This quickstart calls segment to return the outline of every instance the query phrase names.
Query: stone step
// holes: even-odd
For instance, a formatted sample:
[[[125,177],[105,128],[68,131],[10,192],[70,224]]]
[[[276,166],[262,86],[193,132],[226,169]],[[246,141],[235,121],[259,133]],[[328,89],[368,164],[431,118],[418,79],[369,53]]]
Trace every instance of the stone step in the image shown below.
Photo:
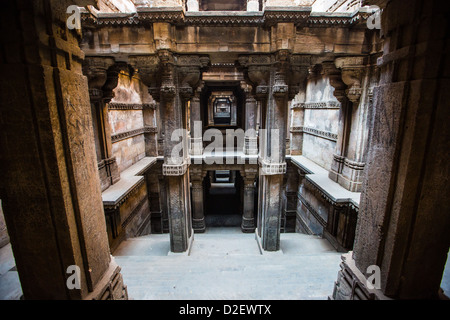
[[[275,259],[264,256],[207,257],[209,259],[201,259],[192,256],[144,257],[117,257],[116,261],[122,268],[122,273],[130,295],[133,299],[192,299],[196,300],[215,299],[259,299],[326,299],[332,292],[339,268],[340,255],[325,255],[297,256],[282,256]]]
[[[314,236],[299,234],[281,234],[281,251],[276,254],[260,253],[254,234],[241,233],[240,228],[208,228],[204,234],[195,234],[190,254],[170,254],[169,234],[147,236],[129,239],[123,242],[113,254],[117,262],[122,269],[122,274],[130,296],[135,299],[179,299],[200,300],[223,299],[261,300],[268,299],[325,299],[332,294],[334,282],[340,269],[341,253],[336,252],[326,240]]]

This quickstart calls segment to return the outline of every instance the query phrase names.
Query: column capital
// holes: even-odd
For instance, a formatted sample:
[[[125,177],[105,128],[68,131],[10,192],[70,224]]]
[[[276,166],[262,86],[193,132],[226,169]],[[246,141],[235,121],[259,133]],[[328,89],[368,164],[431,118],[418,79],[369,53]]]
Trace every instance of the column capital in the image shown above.
[[[346,97],[346,94],[347,86],[344,82],[343,83],[341,70],[337,68],[334,62],[335,61],[324,61],[326,62],[322,62],[322,70],[323,74],[329,77],[330,84],[334,87],[335,91],[334,90],[334,95],[337,99],[337,100],[343,104]]]
[[[342,73],[342,80],[347,86],[346,94],[350,101],[355,104],[358,104],[362,91],[361,84],[364,73],[366,69],[367,62],[367,58],[363,57],[355,56],[357,57],[340,57],[335,59],[335,63],[336,67],[340,69]]]
[[[104,95],[103,88],[109,78],[111,78],[110,74],[107,73],[110,67],[114,66],[115,62],[114,58],[108,57],[86,57],[83,63],[83,74],[88,78],[89,93],[91,101],[100,101]]]

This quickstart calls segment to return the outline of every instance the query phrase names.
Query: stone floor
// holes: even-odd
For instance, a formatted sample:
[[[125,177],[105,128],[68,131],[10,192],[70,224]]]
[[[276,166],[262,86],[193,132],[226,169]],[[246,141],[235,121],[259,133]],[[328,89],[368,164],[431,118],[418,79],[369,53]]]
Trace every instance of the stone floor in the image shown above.
[[[195,234],[195,238],[189,255],[169,254],[169,234],[153,235],[130,239],[122,243],[114,253],[115,259],[122,268],[122,273],[130,297],[136,300],[152,299],[223,300],[241,299],[246,300],[261,300],[274,299],[278,300],[325,299],[332,293],[334,282],[337,278],[341,254],[334,251],[326,240],[311,236],[291,233],[281,234],[281,251],[277,253],[261,253],[253,234],[242,234],[239,228],[208,228],[205,234]],[[10,243],[0,249],[0,300],[19,300],[22,292],[11,247]],[[446,264],[441,286],[445,293],[450,293],[450,263]]]
[[[205,234],[195,234],[195,238],[189,255],[169,254],[169,235],[152,235],[128,240],[122,243],[114,253],[116,261],[122,268],[122,273],[130,297],[137,300],[180,299],[209,300],[230,300],[234,299],[255,300],[325,299],[332,294],[334,282],[337,278],[341,254],[336,252],[326,240],[312,236],[297,234],[281,234],[281,252],[261,254],[254,234],[243,234],[239,228],[209,228]]]

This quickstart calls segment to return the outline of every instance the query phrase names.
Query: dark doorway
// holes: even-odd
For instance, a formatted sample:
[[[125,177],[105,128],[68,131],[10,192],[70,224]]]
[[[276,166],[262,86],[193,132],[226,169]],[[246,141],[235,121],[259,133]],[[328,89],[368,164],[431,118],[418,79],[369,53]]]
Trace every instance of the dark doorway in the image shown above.
[[[242,217],[240,183],[240,178],[239,171],[225,170],[216,170],[214,171],[209,171],[207,176],[206,201],[205,219],[206,227],[241,227]]]

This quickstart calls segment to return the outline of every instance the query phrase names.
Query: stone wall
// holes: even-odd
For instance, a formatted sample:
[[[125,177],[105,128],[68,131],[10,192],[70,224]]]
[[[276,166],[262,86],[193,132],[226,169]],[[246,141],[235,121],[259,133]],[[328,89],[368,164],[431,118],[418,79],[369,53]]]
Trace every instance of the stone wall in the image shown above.
[[[146,122],[144,118],[145,111],[143,106],[153,102],[145,87],[137,76],[133,76],[128,72],[120,72],[119,77],[118,84],[114,91],[115,96],[111,101],[108,112],[108,120],[111,127],[112,143],[112,151],[113,155],[116,159],[119,171],[123,171],[140,160],[146,155],[145,131]]]
[[[338,131],[338,124],[339,114],[338,103],[336,99],[333,95],[334,90],[326,76],[318,79],[312,79],[308,81],[306,96],[306,101],[304,105],[303,144],[303,149],[302,154],[306,157],[328,170],[330,170],[331,164],[336,143],[336,138]]]

